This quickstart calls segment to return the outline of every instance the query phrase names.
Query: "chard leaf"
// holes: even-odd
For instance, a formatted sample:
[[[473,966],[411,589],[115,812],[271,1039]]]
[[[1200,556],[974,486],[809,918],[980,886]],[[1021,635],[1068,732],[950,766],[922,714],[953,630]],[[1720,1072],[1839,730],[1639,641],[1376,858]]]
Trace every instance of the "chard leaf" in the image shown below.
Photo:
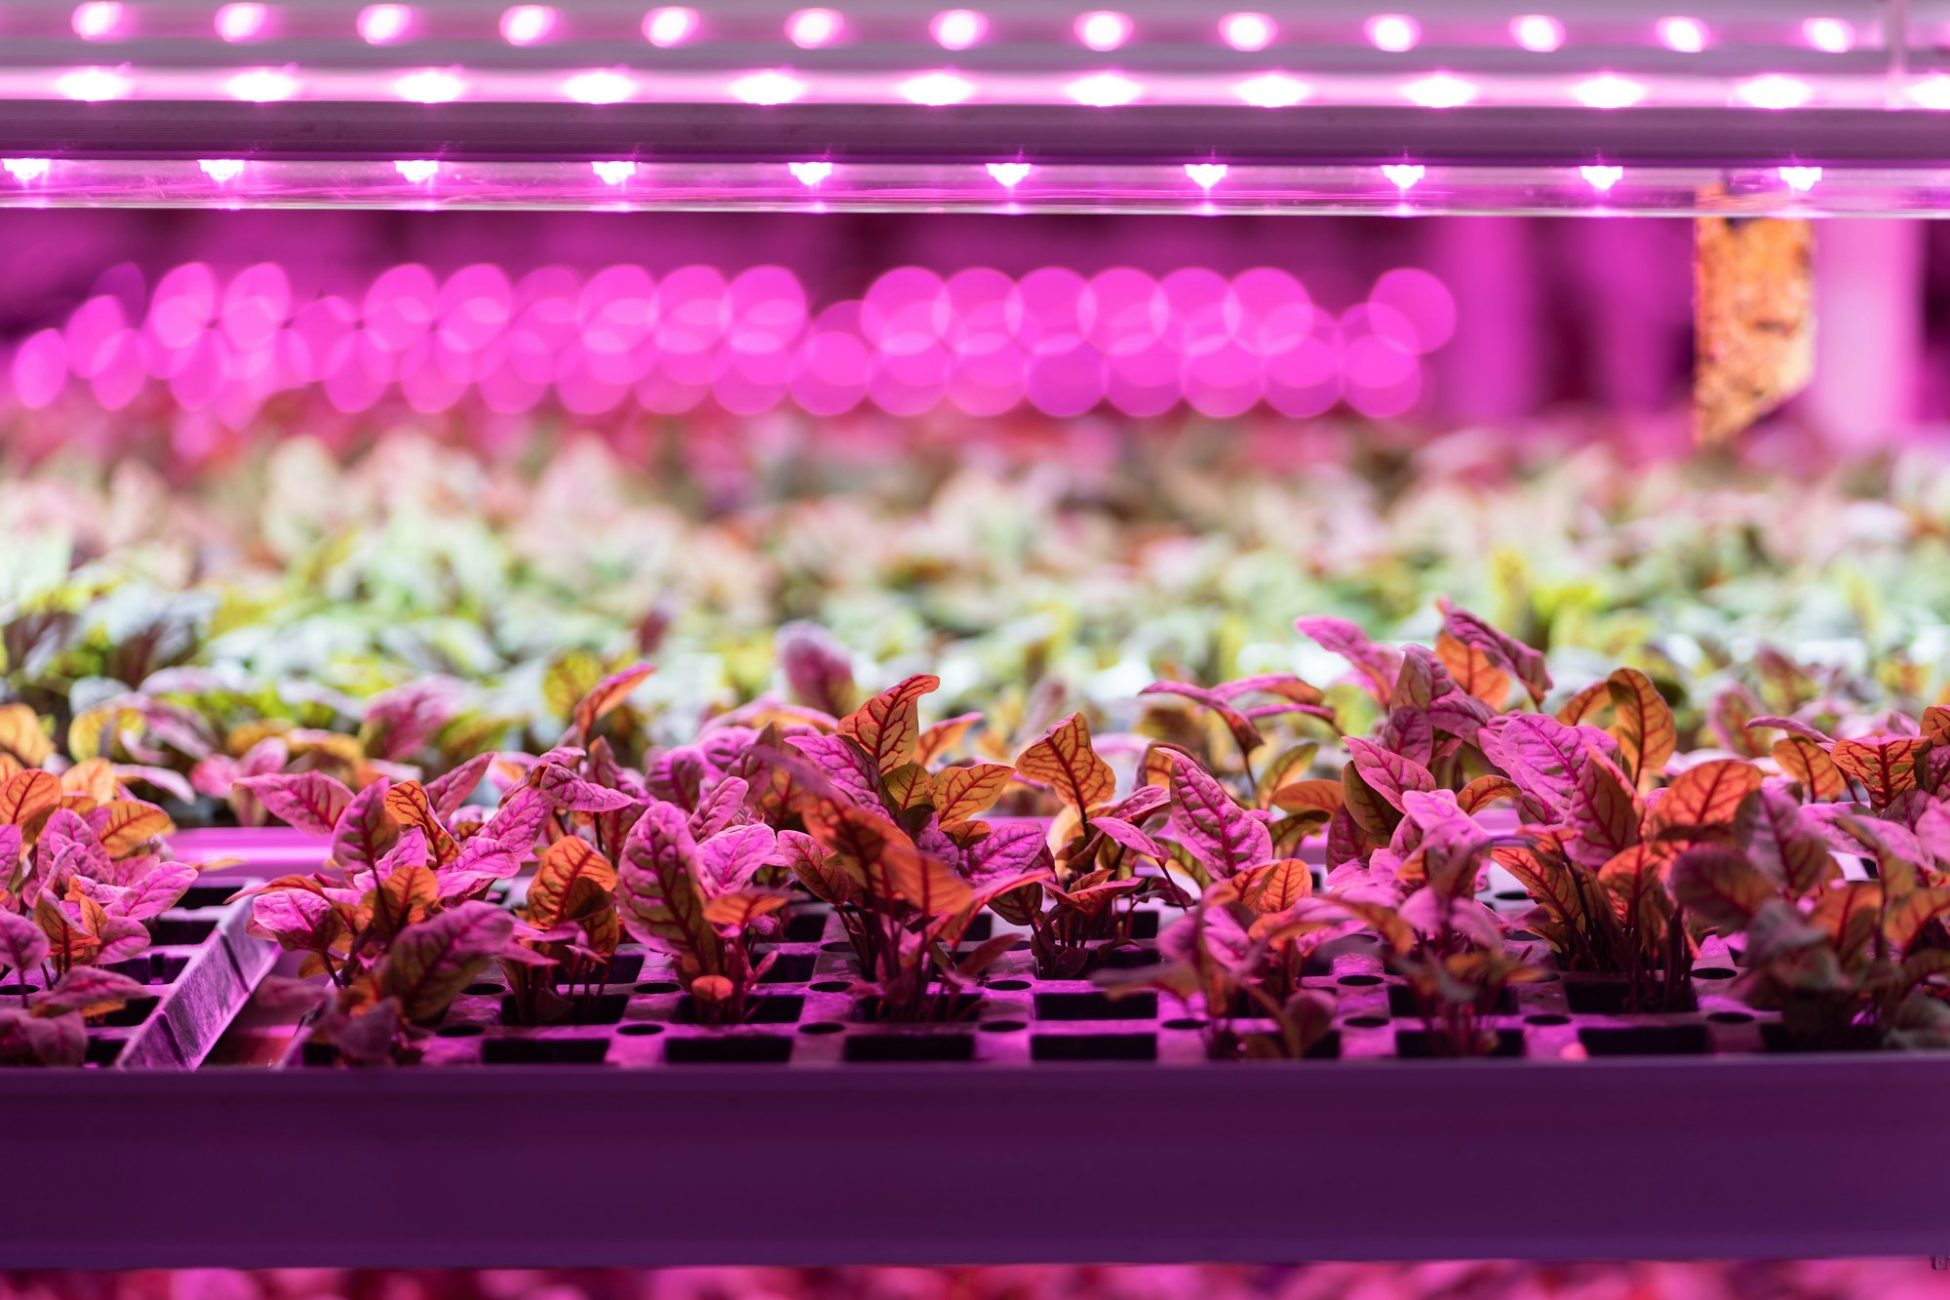
[[[858,745],[878,774],[885,775],[914,759],[919,739],[918,699],[940,687],[940,679],[934,675],[920,674],[908,678],[870,699],[857,710],[841,720],[838,732]]]
[[[1731,825],[1743,800],[1762,783],[1763,775],[1758,768],[1744,760],[1724,759],[1703,763],[1683,771],[1664,791],[1653,810],[1653,819],[1661,829],[1682,831]]]
[[[1115,794],[1115,776],[1109,765],[1094,750],[1087,724],[1081,714],[1072,714],[1055,725],[1045,737],[1023,752],[1016,762],[1016,770],[1022,777],[1051,786],[1065,803],[1086,818],[1092,808],[1113,798]]]
[[[401,1014],[408,1020],[421,1024],[436,1019],[490,962],[511,945],[515,920],[507,912],[484,902],[470,901],[400,931],[382,965],[378,986],[382,997],[398,999]]]
[[[235,783],[248,792],[276,817],[293,827],[317,835],[330,835],[354,796],[343,783],[323,773],[308,771],[304,772],[245,777]]]
[[[607,905],[618,881],[616,869],[601,853],[580,838],[566,836],[556,840],[540,857],[527,897],[527,920],[538,928],[549,929],[568,921],[575,921]]]
[[[397,839],[399,830],[387,813],[386,800],[390,791],[390,782],[382,777],[356,793],[334,825],[331,854],[333,861],[348,873],[371,870]]]
[[[1244,869],[1264,863],[1272,857],[1271,834],[1265,822],[1237,804],[1223,786],[1203,770],[1195,760],[1169,750],[1171,807],[1170,834],[1189,849],[1216,879],[1229,877]]]
[[[1633,785],[1640,788],[1661,771],[1674,752],[1677,744],[1677,730],[1671,711],[1650,678],[1636,669],[1622,668],[1613,672],[1607,680],[1608,691],[1614,707],[1614,720],[1609,732],[1618,742],[1623,760],[1622,767]]]

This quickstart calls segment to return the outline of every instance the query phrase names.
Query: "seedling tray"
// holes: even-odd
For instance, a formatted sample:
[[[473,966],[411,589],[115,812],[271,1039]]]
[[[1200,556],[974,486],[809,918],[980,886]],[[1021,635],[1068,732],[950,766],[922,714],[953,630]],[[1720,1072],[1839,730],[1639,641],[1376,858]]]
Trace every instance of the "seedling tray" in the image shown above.
[[[249,903],[225,903],[238,886],[228,882],[195,884],[176,905],[150,922],[153,945],[138,957],[113,967],[154,990],[88,1027],[87,1065],[117,1070],[194,1069],[202,1063],[278,958],[275,945],[248,935]]]

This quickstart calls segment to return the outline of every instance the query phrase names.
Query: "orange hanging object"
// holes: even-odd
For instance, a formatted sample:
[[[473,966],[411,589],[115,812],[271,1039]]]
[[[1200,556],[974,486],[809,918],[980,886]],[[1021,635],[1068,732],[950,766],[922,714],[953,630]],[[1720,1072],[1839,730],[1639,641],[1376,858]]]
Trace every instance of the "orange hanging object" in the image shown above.
[[[1698,442],[1713,445],[1736,436],[1810,383],[1814,369],[1813,226],[1804,220],[1707,216],[1696,219],[1694,426]]]

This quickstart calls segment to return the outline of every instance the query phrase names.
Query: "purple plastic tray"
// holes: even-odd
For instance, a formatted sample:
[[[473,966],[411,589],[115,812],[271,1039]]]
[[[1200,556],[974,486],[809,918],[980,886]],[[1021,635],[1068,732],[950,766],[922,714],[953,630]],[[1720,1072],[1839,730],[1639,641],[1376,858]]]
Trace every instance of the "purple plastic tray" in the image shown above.
[[[1947,1253],[1940,1171],[1950,1152],[1950,1112],[1929,1103],[1950,1081],[1945,1062],[1917,1057],[1748,1058],[1590,1062],[1295,1063],[1233,1068],[1061,1064],[1002,1071],[911,1064],[822,1071],[713,1066],[682,1070],[522,1069],[0,1075],[0,1105],[33,1121],[7,1126],[0,1156],[35,1175],[0,1189],[0,1265],[10,1268],[538,1266],[1360,1259],[1798,1257]]]
[[[193,1070],[203,1062],[278,958],[276,945],[247,934],[249,903],[225,904],[236,884],[212,882],[195,884],[178,905],[150,921],[153,944],[148,951],[116,968],[155,988],[154,998],[137,999],[89,1031],[89,1062],[118,1070],[157,1069]]]

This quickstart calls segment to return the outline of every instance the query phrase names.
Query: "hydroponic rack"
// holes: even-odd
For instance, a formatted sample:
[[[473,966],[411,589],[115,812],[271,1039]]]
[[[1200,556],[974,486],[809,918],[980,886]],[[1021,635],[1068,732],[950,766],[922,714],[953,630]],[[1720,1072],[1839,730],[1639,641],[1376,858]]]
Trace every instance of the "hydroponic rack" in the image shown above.
[[[1936,0],[1696,4],[1683,14],[1647,0],[1582,5],[1562,16],[1488,4],[1416,6],[1279,4],[1211,14],[1156,0],[1103,10],[1003,2],[939,12],[876,0],[825,8],[771,2],[716,6],[395,4],[184,4],[169,0],[16,0],[0,16],[0,204],[664,208],[1437,212],[1912,212],[1936,210],[1950,181],[1941,113],[1950,108],[1949,7]]]

